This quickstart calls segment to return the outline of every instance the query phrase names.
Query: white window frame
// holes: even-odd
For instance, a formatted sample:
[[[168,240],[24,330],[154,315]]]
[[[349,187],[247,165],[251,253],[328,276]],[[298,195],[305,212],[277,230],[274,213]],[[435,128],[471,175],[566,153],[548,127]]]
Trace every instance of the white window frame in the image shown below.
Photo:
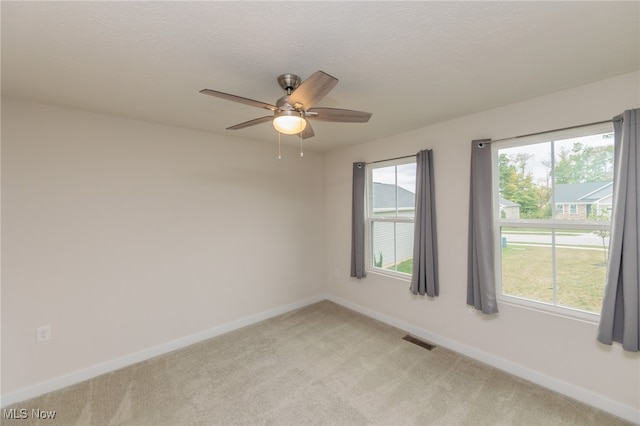
[[[366,207],[365,216],[365,243],[366,269],[368,273],[378,274],[390,277],[404,281],[411,281],[411,274],[409,274],[377,267],[373,264],[373,258],[372,251],[373,239],[371,230],[373,222],[408,223],[415,223],[415,214],[413,218],[404,216],[378,216],[374,218],[371,215],[373,208],[373,198],[372,194],[373,174],[373,169],[416,163],[416,157],[411,157],[375,162],[366,164],[366,178],[365,203]]]
[[[526,219],[510,220],[501,218],[499,212],[499,168],[498,153],[499,149],[546,142],[601,133],[613,133],[613,127],[611,123],[603,123],[587,126],[542,134],[491,142],[492,156],[493,185],[494,229],[494,243],[497,301],[501,303],[597,324],[600,318],[600,314],[569,307],[557,305],[555,282],[553,289],[553,303],[542,302],[502,293],[502,245],[500,227],[522,227],[552,229],[610,229],[610,223],[601,222],[596,223],[591,220],[541,219]],[[556,202],[553,198],[550,205],[553,206],[552,217],[562,213],[556,211]],[[554,253],[553,268],[554,281],[556,274]],[[552,244],[555,244],[555,236],[552,232]],[[551,156],[555,155],[552,147]]]
[[[556,203],[556,214],[564,214],[564,204],[560,203]]]

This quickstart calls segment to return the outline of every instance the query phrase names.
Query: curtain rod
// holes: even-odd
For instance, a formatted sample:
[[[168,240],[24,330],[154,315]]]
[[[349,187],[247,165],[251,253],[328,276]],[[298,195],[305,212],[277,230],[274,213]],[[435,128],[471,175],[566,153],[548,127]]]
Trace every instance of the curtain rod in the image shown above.
[[[377,163],[390,161],[408,158],[415,157],[416,157],[416,154],[412,154],[414,155],[409,155],[403,156],[387,159],[374,161],[370,162],[366,162],[365,164],[373,164]]]
[[[531,136],[543,135],[544,134],[557,132],[561,131],[574,129],[596,125],[602,124],[609,123],[618,119],[616,116],[613,120],[606,120],[584,124],[572,126],[550,130],[539,132],[521,135],[493,140],[487,140],[482,143],[487,143],[498,142],[506,140],[514,139],[523,138]]]

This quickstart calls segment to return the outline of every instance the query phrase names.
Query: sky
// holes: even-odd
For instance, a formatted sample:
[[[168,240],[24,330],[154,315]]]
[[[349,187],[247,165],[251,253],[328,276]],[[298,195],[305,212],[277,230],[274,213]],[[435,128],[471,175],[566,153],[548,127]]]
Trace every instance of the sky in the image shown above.
[[[373,181],[375,182],[391,184],[396,184],[396,177],[397,179],[397,185],[415,194],[416,168],[416,163],[413,162],[408,164],[403,164],[396,166],[382,167],[373,169]]]

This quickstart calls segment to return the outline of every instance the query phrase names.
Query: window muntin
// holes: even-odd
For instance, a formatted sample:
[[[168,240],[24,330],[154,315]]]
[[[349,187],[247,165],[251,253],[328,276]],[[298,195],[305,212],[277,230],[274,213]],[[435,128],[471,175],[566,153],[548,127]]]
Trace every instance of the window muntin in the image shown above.
[[[367,164],[367,270],[407,279],[412,274],[412,265],[415,210],[415,190],[416,166],[415,157],[404,159]]]
[[[492,144],[494,164],[494,195],[498,283],[499,298],[503,301],[550,310],[584,318],[598,318],[606,276],[606,263],[611,212],[611,197],[613,174],[613,148],[612,125],[608,124],[581,128],[566,132],[550,133],[520,140],[515,139]],[[508,215],[504,213],[505,205],[511,210]]]

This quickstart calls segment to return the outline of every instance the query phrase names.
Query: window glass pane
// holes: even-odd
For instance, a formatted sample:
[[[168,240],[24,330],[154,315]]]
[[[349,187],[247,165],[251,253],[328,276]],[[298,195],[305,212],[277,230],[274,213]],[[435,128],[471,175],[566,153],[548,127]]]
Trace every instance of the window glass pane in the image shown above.
[[[408,159],[403,162],[396,160],[377,164],[369,169],[367,219],[370,224],[369,231],[371,252],[368,267],[383,270],[408,274],[412,273],[413,236],[415,209],[416,165],[415,160]]]
[[[610,132],[582,137],[554,141],[555,163],[555,202],[565,206],[563,211],[556,211],[556,220],[609,220],[612,203],[613,175],[613,136]]]
[[[614,137],[611,127],[599,126],[594,128],[549,133],[522,141],[512,140],[493,146],[497,180],[496,193],[497,230],[500,234],[501,280],[501,294],[599,314],[606,276],[610,223],[612,211]],[[537,219],[545,219],[545,228],[538,228],[540,223]],[[510,220],[509,227],[500,226]]]
[[[378,268],[387,268],[395,264],[395,224],[392,222],[371,222],[371,234],[372,238],[371,245],[371,257],[372,255],[371,265]]]
[[[413,262],[412,258],[413,254],[414,230],[414,223],[396,223],[396,263],[393,269],[408,274],[412,274],[412,270]]]
[[[398,216],[409,217],[415,217],[415,202],[416,180],[416,162],[397,166],[397,178],[398,212]]]
[[[372,215],[379,217],[395,217],[399,216],[408,217],[414,217],[415,209],[416,163],[409,163],[395,166],[381,167],[372,169],[372,186],[371,190],[372,201],[371,206],[373,210]]]
[[[498,152],[500,217],[504,219],[550,219],[552,215],[551,194],[551,142],[533,144],[501,149]]]
[[[537,301],[549,303],[553,303],[553,257],[551,229],[521,228],[513,228],[501,227],[502,282],[502,293]]]
[[[592,312],[599,313],[606,279],[606,271],[607,263],[609,230],[592,231],[574,230],[556,230],[556,273],[557,303],[563,306]]]
[[[374,267],[389,270],[410,274],[412,273],[413,240],[414,223],[406,223],[379,222],[374,221],[371,226],[372,244],[372,256],[371,263]]]
[[[396,170],[396,166],[390,166],[388,167],[381,167],[372,169],[372,187],[371,189],[373,216],[396,216],[397,212],[397,199]]]

